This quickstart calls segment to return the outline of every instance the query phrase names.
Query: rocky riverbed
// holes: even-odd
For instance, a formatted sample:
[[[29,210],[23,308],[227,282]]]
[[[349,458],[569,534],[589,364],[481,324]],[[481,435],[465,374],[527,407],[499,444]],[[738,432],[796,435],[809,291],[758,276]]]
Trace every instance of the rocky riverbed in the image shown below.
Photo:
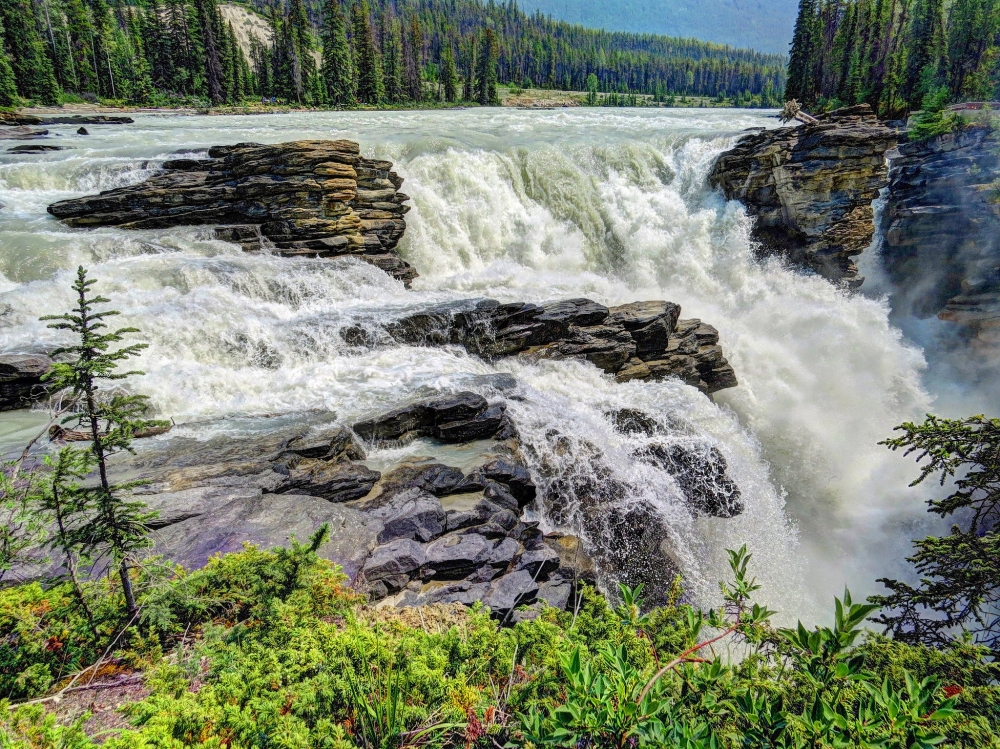
[[[502,375],[476,391],[445,392],[344,424],[333,413],[283,417],[283,427],[262,426],[257,436],[201,440],[165,435],[117,461],[114,472],[123,478],[140,476],[151,483],[135,492],[156,514],[152,554],[188,567],[203,566],[212,555],[237,550],[247,541],[268,548],[306,537],[324,522],[333,530],[321,553],[344,568],[355,587],[388,606],[484,602],[501,621],[516,621],[519,606],[572,608],[581,584],[646,583],[651,602],[667,594],[678,571],[668,519],[651,502],[621,502],[630,488],[612,476],[608,455],[588,441],[574,448],[588,471],[559,471],[522,441],[510,404],[518,398],[516,379]],[[362,158],[358,144],[347,141],[299,141],[285,144],[221,146],[165,162],[161,172],[139,184],[52,204],[48,212],[74,228],[113,227],[135,230],[210,225],[216,238],[241,245],[244,251],[325,263],[344,256],[364,260],[408,285],[417,272],[397,254],[408,201],[391,163]],[[725,357],[717,329],[698,319],[682,319],[680,306],[668,301],[637,302],[611,307],[583,298],[543,303],[509,302],[474,298],[346,324],[338,332],[346,345],[365,352],[398,346],[458,347],[483,360],[581,360],[622,384],[676,378],[708,395],[737,386],[736,373]],[[690,517],[734,518],[744,512],[744,499],[718,448],[685,446],[661,432],[661,420],[637,410],[617,409],[604,414],[614,429],[638,442],[630,460],[667,472],[677,484]],[[0,408],[18,408],[46,395],[42,378],[51,361],[41,354],[0,358]],[[369,456],[416,443],[423,453],[373,464]],[[41,568],[21,571],[22,577],[46,574]],[[565,531],[544,533],[542,524]]]

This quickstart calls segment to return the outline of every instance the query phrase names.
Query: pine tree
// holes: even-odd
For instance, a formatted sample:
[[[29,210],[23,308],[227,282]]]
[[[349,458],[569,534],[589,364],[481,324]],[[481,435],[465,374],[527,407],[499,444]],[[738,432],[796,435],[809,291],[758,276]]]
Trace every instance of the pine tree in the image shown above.
[[[360,102],[372,105],[379,105],[385,98],[381,59],[374,39],[369,8],[367,0],[359,0],[352,7],[352,26],[355,57],[354,66],[357,78],[357,97]]]
[[[343,107],[355,105],[355,92],[351,50],[347,39],[345,19],[341,10],[339,0],[326,0],[324,8],[322,40],[323,49],[322,75],[326,88],[327,100],[330,105]]]
[[[442,68],[441,75],[443,86],[443,93],[445,101],[452,103],[456,101],[458,96],[458,79],[453,48],[450,39],[445,44],[442,53]]]
[[[0,24],[4,30],[3,44],[13,70],[18,91],[22,97],[36,100],[45,104],[54,104],[58,102],[59,91],[53,68],[44,43],[38,31],[39,25],[33,2],[29,0],[3,0],[0,4]]]
[[[78,337],[78,343],[57,350],[55,356],[68,356],[72,361],[56,363],[46,377],[54,391],[67,391],[77,403],[79,412],[62,421],[83,428],[90,438],[93,464],[98,470],[98,484],[89,490],[88,515],[75,531],[82,554],[110,554],[113,566],[119,577],[125,599],[127,616],[134,619],[138,610],[130,576],[135,554],[150,545],[148,523],[152,518],[142,503],[127,499],[125,493],[138,484],[113,484],[109,476],[108,459],[116,453],[129,450],[135,433],[159,423],[141,419],[148,409],[148,399],[138,395],[112,395],[101,398],[100,383],[119,381],[142,372],[117,372],[119,364],[140,354],[147,344],[134,344],[109,352],[110,347],[121,342],[125,335],[139,332],[131,327],[104,333],[107,319],[120,314],[113,310],[96,311],[97,306],[109,303],[109,299],[90,295],[96,280],[87,278],[87,271],[81,265],[73,289],[77,296],[76,307],[68,314],[42,317],[42,321],[51,321],[50,328],[69,332]]]

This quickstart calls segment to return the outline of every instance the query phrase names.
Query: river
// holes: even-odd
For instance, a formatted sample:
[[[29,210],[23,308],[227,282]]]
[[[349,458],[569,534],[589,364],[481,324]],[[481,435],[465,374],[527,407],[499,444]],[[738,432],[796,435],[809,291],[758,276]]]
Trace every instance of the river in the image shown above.
[[[68,125],[49,128],[69,150],[39,155],[0,155],[0,351],[33,350],[60,341],[37,317],[69,309],[71,275],[83,263],[100,282],[99,289],[150,344],[128,385],[149,395],[158,413],[179,423],[175,433],[203,437],[258,428],[262,416],[331,411],[342,424],[430,392],[476,388],[495,372],[512,373],[520,383],[510,407],[525,441],[557,471],[590,471],[585,448],[597,448],[631,494],[619,501],[653,500],[670,522],[672,552],[694,598],[707,601],[726,570],[725,549],[749,544],[766,603],[792,617],[830,610],[829,599],[849,583],[857,594],[873,591],[875,577],[895,573],[924,515],[920,494],[907,487],[915,466],[877,444],[900,423],[930,411],[934,399],[922,386],[923,354],[890,325],[887,300],[839,290],[822,279],[754,258],[745,211],[707,188],[706,176],[714,159],[744,128],[777,124],[759,113],[735,110],[595,110],[521,111],[496,109],[444,112],[336,113],[242,117],[138,116],[134,126],[90,127],[91,136],[79,136]],[[218,144],[344,137],[360,141],[364,155],[392,160],[413,202],[400,252],[421,274],[410,291],[372,267],[353,260],[318,261],[246,254],[201,228],[139,232],[70,230],[45,214],[48,203],[142,180],[174,152]],[[742,385],[709,398],[678,382],[617,384],[590,365],[571,362],[486,364],[457,349],[407,347],[359,352],[341,340],[341,327],[438,302],[482,295],[506,301],[588,297],[606,304],[661,298],[682,304],[684,317],[698,317],[716,326]],[[604,414],[623,406],[653,413],[676,441],[719,448],[747,501],[747,512],[733,520],[690,518],[668,473],[633,461],[634,438],[616,433]],[[9,446],[26,435],[32,416],[0,413],[0,443]],[[555,435],[568,436],[579,449],[567,450]]]

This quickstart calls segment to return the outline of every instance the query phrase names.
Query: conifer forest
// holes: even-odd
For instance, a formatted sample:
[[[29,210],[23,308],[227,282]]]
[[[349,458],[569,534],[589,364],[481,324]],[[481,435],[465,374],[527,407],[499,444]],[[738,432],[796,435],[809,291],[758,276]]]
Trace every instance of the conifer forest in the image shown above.
[[[921,108],[925,96],[943,91],[943,98],[950,101],[978,101],[995,99],[1000,77],[998,35],[1000,31],[1000,3],[989,0],[801,0],[792,46],[786,98],[798,100],[802,105],[832,109],[866,102],[883,117],[898,117]]]
[[[689,40],[647,35],[595,31],[522,12],[515,2],[498,3],[475,0],[346,0],[258,2],[249,9],[266,21],[267,34],[251,35],[242,46],[221,4],[207,0],[2,0],[3,53],[0,57],[0,106],[12,106],[19,98],[48,105],[73,97],[152,105],[204,102],[216,106],[270,98],[295,105],[336,107],[464,100],[496,104],[498,84],[582,91],[593,74],[602,92],[651,95],[661,100],[669,95],[761,97],[773,106],[784,88],[784,57]]]

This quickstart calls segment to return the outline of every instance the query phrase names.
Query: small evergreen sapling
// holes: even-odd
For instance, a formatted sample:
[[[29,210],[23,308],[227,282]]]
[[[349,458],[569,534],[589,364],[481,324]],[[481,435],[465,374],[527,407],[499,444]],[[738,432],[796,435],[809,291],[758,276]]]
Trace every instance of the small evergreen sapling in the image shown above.
[[[99,397],[100,383],[119,381],[142,372],[135,371],[118,372],[119,364],[139,355],[147,344],[133,344],[111,351],[111,345],[120,343],[127,334],[140,332],[133,328],[122,328],[108,333],[104,320],[120,314],[113,310],[96,311],[97,306],[109,303],[108,299],[90,294],[96,280],[87,278],[86,270],[80,266],[73,288],[77,295],[77,305],[73,311],[64,315],[43,317],[42,321],[52,321],[50,328],[67,331],[78,336],[78,343],[56,350],[55,356],[67,355],[72,360],[55,364],[47,377],[55,391],[68,390],[76,400],[76,413],[62,421],[79,427],[88,434],[99,481],[97,487],[76,490],[77,499],[86,509],[85,517],[73,531],[73,548],[81,554],[109,554],[120,578],[129,618],[136,616],[137,605],[130,577],[130,570],[135,553],[150,545],[147,523],[152,518],[142,503],[128,500],[125,493],[137,483],[113,484],[109,478],[108,459],[117,452],[131,451],[131,442],[137,432],[160,424],[142,418],[148,409],[148,398],[140,395],[113,394],[109,397]]]

